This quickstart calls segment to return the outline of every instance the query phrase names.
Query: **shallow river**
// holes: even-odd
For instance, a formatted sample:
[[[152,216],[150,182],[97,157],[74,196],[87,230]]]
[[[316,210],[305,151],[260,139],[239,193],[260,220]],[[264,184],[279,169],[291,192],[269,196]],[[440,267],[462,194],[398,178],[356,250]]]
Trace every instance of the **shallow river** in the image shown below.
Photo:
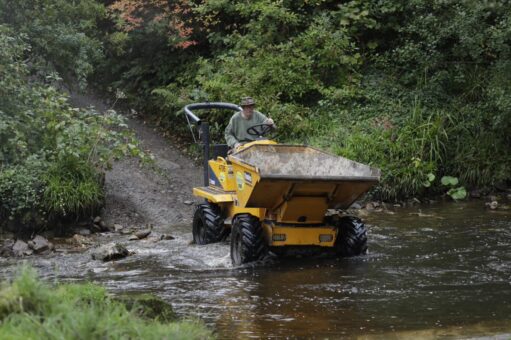
[[[169,301],[180,315],[198,316],[214,329],[220,338],[279,337],[314,337],[318,338],[361,337],[365,338],[414,337],[469,337],[495,335],[499,338],[511,338],[511,209],[492,212],[482,209],[482,202],[453,204],[438,204],[418,209],[399,208],[393,213],[372,213],[365,217],[369,231],[369,255],[348,259],[301,258],[287,259],[255,268],[235,269],[230,266],[228,243],[205,246],[190,245],[191,234],[189,225],[173,226],[172,233],[178,239],[153,243],[138,241],[127,245],[138,254],[114,263],[91,262],[89,253],[34,258],[30,260],[46,277],[67,280],[89,279],[104,284],[113,292],[152,292]],[[14,265],[14,260],[0,260],[0,275],[8,276]]]

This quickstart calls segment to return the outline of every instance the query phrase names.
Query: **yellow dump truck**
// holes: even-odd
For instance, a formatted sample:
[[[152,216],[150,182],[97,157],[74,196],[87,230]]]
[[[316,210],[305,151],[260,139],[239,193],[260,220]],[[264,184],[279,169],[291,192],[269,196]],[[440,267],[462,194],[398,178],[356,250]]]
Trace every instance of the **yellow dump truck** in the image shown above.
[[[250,129],[256,140],[245,144],[228,154],[227,146],[222,144],[210,145],[208,122],[197,117],[194,111],[215,109],[239,111],[239,106],[227,103],[198,103],[188,105],[184,109],[190,128],[195,125],[198,129],[204,155],[204,186],[193,188],[194,196],[204,198],[205,202],[197,206],[193,218],[193,236],[195,244],[205,244],[219,242],[230,236],[232,263],[238,265],[263,259],[270,251],[275,254],[284,254],[288,250],[312,249],[331,252],[340,256],[354,256],[364,254],[367,249],[367,235],[365,226],[359,218],[338,213],[344,210],[380,180],[380,170],[308,146],[279,144],[267,138],[270,126],[263,124]]]

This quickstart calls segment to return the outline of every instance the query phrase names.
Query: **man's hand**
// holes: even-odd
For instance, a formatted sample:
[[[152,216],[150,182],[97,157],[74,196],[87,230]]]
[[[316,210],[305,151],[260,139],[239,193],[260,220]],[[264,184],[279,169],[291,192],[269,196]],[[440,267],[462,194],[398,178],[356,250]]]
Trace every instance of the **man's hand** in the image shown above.
[[[268,118],[264,121],[264,124],[268,124],[274,126],[272,127],[276,128],[276,126],[273,120],[274,119]]]
[[[234,149],[236,149],[242,145],[241,143],[236,143],[233,148]]]

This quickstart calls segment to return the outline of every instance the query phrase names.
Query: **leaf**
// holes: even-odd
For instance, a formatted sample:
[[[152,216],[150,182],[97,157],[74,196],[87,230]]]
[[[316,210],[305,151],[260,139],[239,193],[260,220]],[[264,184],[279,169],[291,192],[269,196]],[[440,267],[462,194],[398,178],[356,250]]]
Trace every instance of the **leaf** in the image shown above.
[[[458,178],[450,176],[443,176],[441,180],[442,185],[447,186],[454,186],[458,184]]]
[[[455,200],[459,200],[463,199],[467,197],[467,192],[465,188],[463,187],[457,187],[459,188],[454,188],[450,189],[447,193],[449,196]]]
[[[430,182],[433,182],[434,181],[436,177],[433,173],[429,173],[427,176],[427,180]]]

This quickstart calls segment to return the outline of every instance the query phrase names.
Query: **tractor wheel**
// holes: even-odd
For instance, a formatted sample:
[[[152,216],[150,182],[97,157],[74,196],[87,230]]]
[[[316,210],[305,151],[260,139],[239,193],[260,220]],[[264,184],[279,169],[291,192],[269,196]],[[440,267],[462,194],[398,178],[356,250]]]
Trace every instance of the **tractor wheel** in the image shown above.
[[[222,217],[221,219],[221,212],[219,207],[212,204],[206,203],[204,204],[199,204],[196,208],[193,220],[193,240],[195,244],[204,245],[221,241],[225,235],[225,230]]]
[[[267,248],[263,233],[263,229],[259,220],[254,216],[247,214],[243,214],[235,217],[232,227],[231,236],[231,258],[233,265],[237,266],[243,264],[263,259],[267,252]]]
[[[366,254],[367,250],[367,232],[364,223],[359,218],[348,216],[343,218],[337,223],[338,235],[335,244],[336,251],[339,256],[346,257],[356,256]]]

